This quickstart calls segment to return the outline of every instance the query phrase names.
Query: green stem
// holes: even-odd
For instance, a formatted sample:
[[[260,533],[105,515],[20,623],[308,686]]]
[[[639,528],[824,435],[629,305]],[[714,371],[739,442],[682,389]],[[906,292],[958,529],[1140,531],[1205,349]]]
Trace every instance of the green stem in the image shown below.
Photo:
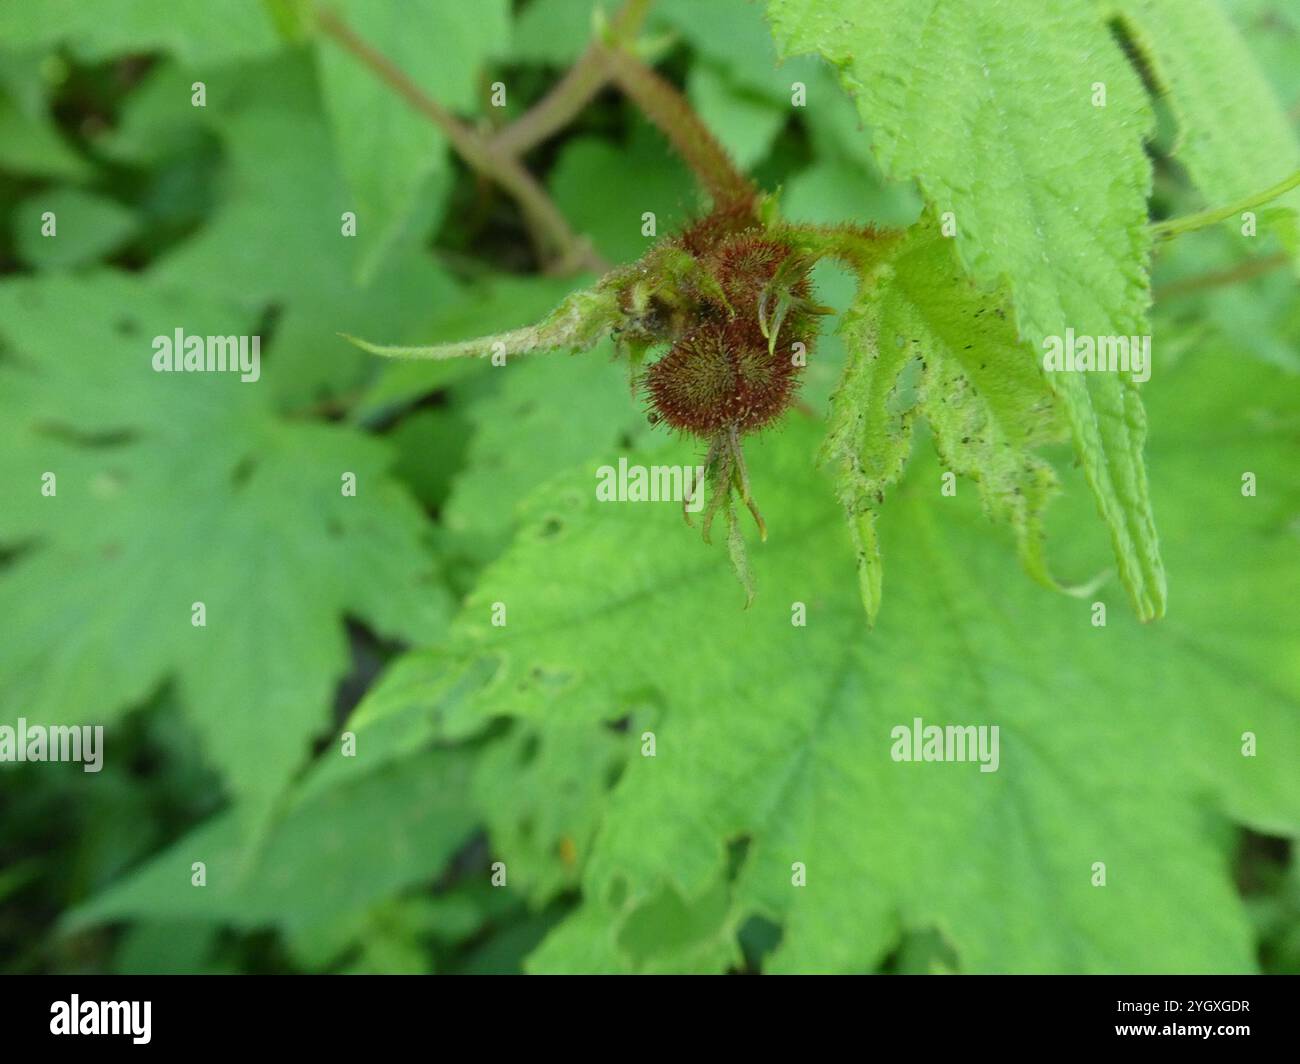
[[[1225,207],[1209,209],[1189,215],[1153,223],[1149,227],[1151,234],[1159,240],[1214,225],[1242,212],[1267,203],[1300,185],[1300,169],[1287,178],[1266,190],[1252,195]]]

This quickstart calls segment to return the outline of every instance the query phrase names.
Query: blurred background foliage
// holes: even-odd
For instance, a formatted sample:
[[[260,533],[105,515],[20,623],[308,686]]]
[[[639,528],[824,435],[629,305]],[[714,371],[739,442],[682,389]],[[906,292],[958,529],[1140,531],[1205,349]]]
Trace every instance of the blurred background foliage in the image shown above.
[[[11,972],[507,972],[533,968],[756,971],[782,938],[780,907],[736,906],[747,841],[735,840],[728,875],[686,900],[670,886],[620,916],[617,963],[592,945],[617,898],[583,899],[590,848],[644,730],[680,710],[673,684],[583,694],[592,704],[552,719],[497,711],[458,728],[410,711],[409,688],[439,664],[455,608],[515,544],[518,567],[560,565],[557,580],[581,580],[584,553],[529,554],[561,492],[621,453],[663,451],[611,350],[525,361],[500,375],[481,363],[382,365],[336,338],[342,331],[393,343],[465,338],[532,322],[583,279],[543,275],[516,205],[454,158],[442,136],[333,44],[300,33],[292,3],[35,0],[0,8],[0,559],[0,720],[107,724],[107,760],[97,775],[66,765],[0,766],[0,970]],[[921,210],[915,190],[882,181],[853,107],[822,63],[777,63],[759,7],[736,0],[658,0],[646,30],[659,69],[682,88],[737,160],[798,219],[908,224]],[[509,124],[546,93],[590,38],[593,0],[356,0],[336,5],[351,24],[440,101],[484,130]],[[642,253],[641,212],[655,211],[661,234],[700,209],[690,176],[655,131],[610,89],[526,158],[567,219],[613,263]],[[1158,259],[1157,345],[1187,360],[1226,349],[1290,383],[1300,369],[1300,303],[1287,268],[1203,288],[1197,279],[1240,263],[1234,242],[1215,230],[1180,240]],[[1216,844],[1252,924],[1254,962],[1268,972],[1300,972],[1300,872],[1286,819],[1220,823]],[[150,338],[183,325],[188,333],[260,333],[265,361],[260,384],[146,373]],[[1283,0],[1228,5],[1292,119],[1300,118],[1300,19]],[[961,970],[960,936],[920,915],[880,930],[879,971]],[[631,533],[625,557],[595,541],[589,571],[606,576],[683,557],[713,563],[708,586],[734,611],[725,559],[670,523],[665,557]],[[1071,480],[1052,535],[1077,572],[1105,557],[1071,541],[1071,528],[1090,528],[1086,499]],[[1168,122],[1155,146],[1158,211],[1169,214],[1198,208],[1171,158]],[[1039,602],[990,526],[972,519],[970,536],[996,543],[983,568],[1032,611]],[[821,413],[842,358],[830,326],[807,373],[804,398]],[[951,668],[952,643],[885,636],[885,646],[936,672]],[[1195,482],[1179,481],[1182,504],[1164,499],[1165,535],[1216,536],[1193,521]],[[1166,401],[1162,422],[1153,379],[1153,485],[1178,462],[1157,445],[1184,409]],[[341,765],[337,736],[361,699],[364,757]],[[803,503],[773,483],[768,522],[795,528]],[[853,291],[848,277],[821,270],[823,300],[842,308]],[[1285,626],[1251,644],[1262,654],[1296,654]],[[50,467],[60,470],[57,502],[29,488]],[[1144,666],[1136,636],[1116,672],[1135,676]],[[203,599],[211,617],[201,635],[189,626],[189,602]],[[815,106],[790,108],[791,81],[804,80]],[[509,854],[507,887],[489,885],[489,864]],[[1188,572],[1171,565],[1175,624]],[[358,498],[338,497],[340,471],[358,473]],[[207,862],[209,887],[189,887],[190,861]],[[340,215],[358,213],[357,238],[340,238]],[[58,239],[39,236],[44,211],[58,215]],[[1232,559],[1229,542],[1186,567]],[[487,106],[495,81],[507,85],[507,107]],[[194,82],[206,85],[206,107],[190,104]],[[767,457],[799,477],[793,458]]]

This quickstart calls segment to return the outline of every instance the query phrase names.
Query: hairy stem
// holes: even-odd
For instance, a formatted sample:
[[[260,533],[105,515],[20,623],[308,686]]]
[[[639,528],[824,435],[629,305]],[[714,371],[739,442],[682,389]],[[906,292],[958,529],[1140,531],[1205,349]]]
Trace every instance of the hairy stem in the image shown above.
[[[1300,169],[1284,180],[1269,188],[1224,207],[1209,209],[1182,217],[1164,220],[1150,225],[1150,231],[1155,238],[1165,238],[1208,227],[1249,209],[1263,205],[1300,185]]]
[[[1156,301],[1175,299],[1210,289],[1232,285],[1265,274],[1288,264],[1291,260],[1287,253],[1279,252],[1274,254],[1248,260],[1228,269],[1203,274],[1156,287],[1153,294]]]
[[[605,48],[606,61],[613,80],[642,110],[667,138],[710,195],[716,207],[755,199],[757,192],[755,186],[738,171],[721,145],[674,86],[625,49]]]
[[[568,124],[610,82],[611,76],[606,59],[606,46],[620,47],[636,39],[653,0],[625,0],[624,5],[614,17],[603,41],[593,41],[550,92],[517,120],[500,131],[493,139],[492,145],[504,154],[517,156],[523,154]]]
[[[459,155],[475,170],[498,184],[516,199],[535,233],[539,252],[545,261],[573,271],[586,268],[602,271],[607,267],[586,241],[577,236],[536,179],[511,155],[502,152],[426,94],[395,64],[358,35],[332,11],[322,8],[317,15],[317,24],[324,33],[357,59],[416,110],[440,128]]]
[[[828,226],[782,222],[769,231],[770,237],[797,251],[817,259],[829,256],[859,274],[864,274],[879,262],[905,234],[903,229],[880,228],[871,225],[851,226]]]

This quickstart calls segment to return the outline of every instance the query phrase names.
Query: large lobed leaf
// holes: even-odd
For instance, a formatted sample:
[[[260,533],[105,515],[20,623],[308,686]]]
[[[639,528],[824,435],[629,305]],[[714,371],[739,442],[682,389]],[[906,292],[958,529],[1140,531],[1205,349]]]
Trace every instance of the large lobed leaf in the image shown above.
[[[355,924],[373,905],[406,885],[435,877],[474,829],[473,812],[464,796],[468,786],[469,757],[459,752],[428,752],[299,802],[269,832],[254,863],[238,817],[228,812],[211,819],[106,891],[64,917],[66,931],[112,919],[193,920],[248,929],[276,926],[301,945],[330,935],[335,926]],[[203,863],[206,883],[198,887],[191,882],[194,861]],[[341,863],[350,867],[349,875],[336,874]]]
[[[584,905],[534,956],[538,970],[716,970],[735,961],[735,931],[756,914],[780,923],[784,933],[767,966],[777,970],[871,970],[907,932],[938,929],[966,971],[1250,970],[1250,927],[1230,882],[1224,815],[1274,833],[1300,832],[1300,664],[1287,650],[1300,635],[1293,595],[1297,498],[1286,477],[1297,449],[1296,382],[1251,362],[1229,365],[1200,354],[1157,393],[1153,459],[1179,591],[1176,611],[1160,626],[1144,629],[1110,604],[1109,623],[1094,628],[1092,606],[1008,577],[1006,556],[986,531],[974,497],[941,498],[933,462],[908,473],[883,533],[893,572],[891,605],[871,639],[862,639],[858,595],[841,577],[853,551],[824,484],[806,474],[818,429],[796,422],[759,448],[750,468],[775,535],[755,559],[764,591],[748,612],[737,610],[725,559],[682,536],[672,508],[596,503],[587,472],[538,495],[516,546],[484,575],[457,625],[457,654],[471,669],[455,694],[446,658],[415,660],[405,676],[403,713],[425,720],[435,705],[447,734],[464,734],[503,714],[556,734],[657,703],[657,756],[641,758],[639,727],[627,735],[629,768],[610,799],[584,875]],[[1000,768],[983,774],[972,764],[893,762],[890,730],[919,716],[927,723],[1000,726]],[[692,913],[692,941],[644,938],[665,908]],[[501,859],[535,865],[541,858],[503,833],[494,840]],[[1061,524],[1077,521],[1087,502],[1077,491],[1062,500]],[[1246,469],[1269,487],[1254,499],[1239,490]],[[489,623],[492,602],[509,606],[504,629]],[[807,865],[807,887],[791,885],[793,863]],[[807,605],[807,627],[791,624],[794,602]],[[1258,756],[1242,756],[1244,732],[1258,738]],[[1093,886],[1094,862],[1105,862],[1107,886]]]
[[[0,363],[0,477],[12,501],[0,513],[0,544],[19,552],[0,580],[0,606],[11,628],[0,649],[0,717],[42,723],[109,723],[173,680],[210,756],[251,810],[263,812],[306,757],[311,739],[328,726],[333,688],[350,667],[344,617],[362,618],[388,636],[427,641],[440,631],[446,600],[426,544],[424,516],[385,471],[391,458],[384,444],[351,430],[276,417],[265,379],[245,384],[232,374],[158,373],[152,369],[153,338],[175,333],[228,336],[252,331],[250,322],[201,297],[172,294],[148,281],[103,271],[78,278],[9,279],[0,286],[0,336],[8,353]],[[206,627],[191,625],[194,602],[206,606]],[[57,495],[41,494],[45,473],[56,475]],[[355,497],[342,492],[346,473],[356,475]]]

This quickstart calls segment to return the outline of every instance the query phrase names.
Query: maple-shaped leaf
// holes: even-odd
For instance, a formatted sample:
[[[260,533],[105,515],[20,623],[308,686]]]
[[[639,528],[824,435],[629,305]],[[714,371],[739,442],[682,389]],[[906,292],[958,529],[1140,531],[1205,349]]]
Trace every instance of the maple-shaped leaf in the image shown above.
[[[1229,363],[1201,352],[1153,386],[1152,465],[1180,594],[1163,624],[1145,628],[1116,605],[1113,582],[1088,601],[1053,594],[1018,577],[970,489],[946,498],[938,489],[939,464],[917,457],[897,490],[882,533],[891,568],[891,604],[869,636],[847,568],[854,553],[825,481],[810,474],[819,430],[799,420],[755,447],[750,470],[779,531],[753,557],[765,590],[748,612],[740,610],[724,557],[683,536],[674,507],[596,502],[589,470],[536,495],[514,548],[484,574],[456,624],[451,654],[412,660],[388,724],[438,715],[442,735],[468,734],[505,715],[547,733],[659,705],[654,756],[644,756],[642,735],[627,735],[628,768],[609,799],[583,875],[584,905],[533,957],[536,970],[689,970],[732,963],[735,930],[756,916],[780,925],[780,943],[766,962],[771,970],[873,970],[906,933],[938,931],[963,971],[1240,971],[1254,967],[1249,921],[1231,883],[1225,818],[1278,834],[1300,833],[1300,664],[1292,651],[1300,634],[1295,598],[1297,492],[1290,474],[1300,441],[1296,381],[1251,361]],[[895,760],[898,728],[910,733],[919,726],[999,728],[997,763]],[[1069,564],[1085,571],[1105,558],[1059,530],[1075,528],[1092,503],[1076,474],[1052,513]],[[699,940],[655,945],[637,930],[666,907],[691,914]],[[494,840],[500,860],[540,860],[504,835]],[[505,626],[492,624],[496,602],[509,609]]]
[[[0,604],[10,633],[0,644],[0,720],[48,724],[108,724],[173,681],[211,757],[252,809],[264,809],[306,757],[311,739],[327,729],[333,688],[350,667],[344,618],[355,617],[387,636],[426,641],[440,632],[446,599],[426,545],[424,516],[386,471],[390,456],[384,444],[354,430],[277,417],[264,382],[229,372],[155,372],[156,338],[246,336],[253,324],[200,297],[175,295],[137,278],[106,272],[73,278],[11,279],[0,285],[0,437],[0,479],[9,501],[0,513],[0,542],[17,555],[0,579]]]
[[[369,773],[323,792],[307,789],[296,793],[287,814],[271,828],[251,862],[246,833],[236,812],[228,811],[209,819],[117,882],[64,916],[64,932],[116,920],[195,921],[247,929],[279,927],[296,949],[316,951],[347,937],[377,902],[412,884],[433,878],[474,830],[473,810],[466,796],[471,761],[465,752],[434,751],[413,756],[385,771]],[[193,861],[203,861],[206,886],[201,891],[190,885]],[[350,867],[349,875],[334,874],[342,862]]]

